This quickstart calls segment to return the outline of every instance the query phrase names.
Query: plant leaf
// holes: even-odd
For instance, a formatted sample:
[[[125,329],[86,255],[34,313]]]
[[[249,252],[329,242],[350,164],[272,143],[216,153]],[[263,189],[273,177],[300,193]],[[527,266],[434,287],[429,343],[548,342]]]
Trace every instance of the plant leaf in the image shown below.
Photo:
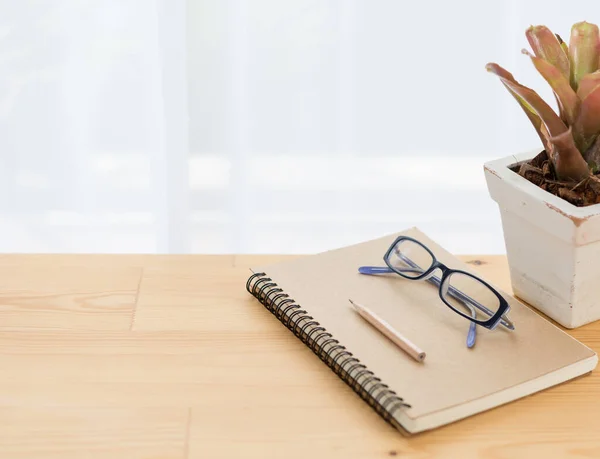
[[[593,73],[585,75],[580,81],[577,93],[580,100],[587,100],[584,108],[585,114],[580,113],[574,127],[575,141],[587,161],[591,153],[592,143],[596,146],[596,150],[598,150],[598,143],[596,140],[598,132],[595,135],[593,132],[595,128],[593,120],[600,117],[600,113],[597,112],[598,107],[594,108],[594,106],[597,102],[597,94],[588,100],[588,98],[596,89],[600,87],[600,70]],[[593,154],[597,157],[597,152]]]
[[[570,80],[570,64],[569,59],[560,43],[559,38],[554,34],[545,26],[541,25],[537,26],[530,26],[526,31],[526,37],[534,53],[537,57],[545,60],[557,68],[567,80]]]
[[[583,21],[572,25],[569,47],[569,55],[571,70],[571,86],[577,91],[581,79],[587,74],[595,72],[598,68],[599,61],[600,35],[599,30],[597,25]]]
[[[598,70],[593,73],[588,74],[583,77],[580,81],[579,86],[577,92],[578,97],[582,100],[586,98],[592,90],[594,90],[596,86],[600,85],[600,70]]]
[[[584,158],[588,164],[591,170],[594,175],[598,170],[598,164],[600,164],[600,137],[597,137],[593,144],[587,149],[584,155]]]
[[[575,145],[572,133],[572,129],[570,126],[569,129],[561,134],[550,138],[551,148],[550,154],[554,165],[556,174],[560,180],[571,180],[577,182],[582,180],[590,175],[590,170],[585,160]]]
[[[544,78],[552,88],[556,96],[561,113],[561,117],[570,125],[574,124],[579,106],[579,98],[575,92],[571,87],[568,79],[563,75],[559,69],[547,61],[532,55],[526,49],[521,51],[530,57],[534,65],[538,71]]]
[[[559,34],[556,34],[556,36],[560,44],[562,49],[563,49],[564,53],[568,61],[569,55],[569,51],[567,43],[563,41],[563,40]],[[569,80],[570,82],[570,72],[569,70],[569,75],[565,75]],[[569,64],[569,69],[570,67],[570,62]]]
[[[560,118],[554,111],[535,91],[520,84],[515,80],[512,74],[497,64],[493,63],[488,63],[485,68],[490,72],[496,74],[525,110],[526,112],[530,112],[538,117],[544,125],[550,137],[555,137],[565,132],[568,128]],[[540,137],[545,140],[540,126],[536,126]],[[530,120],[533,118],[528,114]]]
[[[584,140],[584,146],[582,151],[585,155],[585,152],[594,141],[600,132],[600,84],[591,90],[581,102],[579,114],[575,124],[575,130],[576,134],[581,136]]]
[[[501,77],[501,81],[506,88],[519,104],[527,116],[534,127],[546,151],[549,151],[550,146],[548,142],[547,135],[543,132],[544,126],[541,119],[534,110],[525,100],[510,89],[504,81],[504,79],[508,79],[514,81],[514,78],[511,73],[507,71],[498,65],[490,62],[486,67],[487,70]]]

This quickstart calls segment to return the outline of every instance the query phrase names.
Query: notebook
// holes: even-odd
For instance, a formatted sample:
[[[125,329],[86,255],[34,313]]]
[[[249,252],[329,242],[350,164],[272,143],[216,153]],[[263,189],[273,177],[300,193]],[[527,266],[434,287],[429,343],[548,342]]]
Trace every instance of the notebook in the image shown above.
[[[500,327],[492,331],[478,326],[476,346],[470,349],[465,344],[470,322],[453,311],[440,300],[438,289],[428,282],[407,280],[397,275],[371,276],[358,273],[358,267],[364,265],[384,266],[383,254],[399,234],[414,237],[429,247],[440,261],[450,267],[478,274],[467,264],[460,261],[415,227],[405,231],[354,245],[269,265],[253,267],[245,288],[269,311],[315,354],[383,418],[404,434],[413,434],[438,427],[515,400],[590,372],[596,367],[598,359],[596,353],[564,332],[533,310],[501,290],[487,279],[508,301],[511,308],[509,316],[516,328],[511,332]],[[425,362],[416,362],[363,320],[350,306],[349,298],[368,307],[427,353]]]

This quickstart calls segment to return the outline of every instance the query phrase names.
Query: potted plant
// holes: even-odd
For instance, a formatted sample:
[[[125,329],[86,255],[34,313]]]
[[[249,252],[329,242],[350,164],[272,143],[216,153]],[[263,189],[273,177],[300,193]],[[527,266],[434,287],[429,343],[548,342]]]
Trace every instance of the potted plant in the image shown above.
[[[567,328],[573,328],[600,319],[600,198],[600,85],[600,38],[598,26],[587,22],[579,22],[572,26],[568,44],[544,26],[530,26],[525,33],[533,52],[522,50],[553,90],[557,106],[556,111],[533,90],[517,82],[511,73],[495,63],[488,63],[486,69],[496,76],[521,107],[540,137],[541,148],[486,163],[484,168],[489,194],[499,207],[513,290],[516,295]]]

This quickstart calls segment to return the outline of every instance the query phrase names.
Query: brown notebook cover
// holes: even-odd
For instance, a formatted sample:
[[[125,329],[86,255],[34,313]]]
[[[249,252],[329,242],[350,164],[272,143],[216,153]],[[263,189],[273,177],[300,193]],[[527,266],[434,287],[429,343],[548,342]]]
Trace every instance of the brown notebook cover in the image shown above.
[[[438,289],[428,282],[407,280],[397,275],[371,276],[359,274],[358,267],[365,265],[384,266],[383,254],[399,234],[412,236],[427,245],[441,262],[452,268],[477,273],[437,244],[415,227],[399,233],[346,247],[271,265],[254,267],[246,287],[251,293],[385,419],[404,432],[415,433],[440,426],[517,399],[592,371],[598,362],[596,353],[564,332],[534,311],[495,286],[511,305],[509,316],[516,326],[512,333],[499,326],[494,332],[478,326],[476,347],[470,349],[465,345],[469,322],[446,306],[439,298]],[[428,356],[423,363],[416,362],[365,322],[350,306],[349,298],[368,307],[425,351]]]

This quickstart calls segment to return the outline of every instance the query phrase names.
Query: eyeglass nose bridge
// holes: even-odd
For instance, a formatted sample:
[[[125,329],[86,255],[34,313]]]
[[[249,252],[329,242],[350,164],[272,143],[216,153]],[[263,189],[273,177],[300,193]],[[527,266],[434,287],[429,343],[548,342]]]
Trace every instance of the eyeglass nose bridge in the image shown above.
[[[444,264],[436,260],[430,268],[428,274],[421,279],[424,280],[428,280],[433,277],[438,269],[441,271],[441,275],[439,276],[440,284],[445,276],[445,275],[450,269]]]

